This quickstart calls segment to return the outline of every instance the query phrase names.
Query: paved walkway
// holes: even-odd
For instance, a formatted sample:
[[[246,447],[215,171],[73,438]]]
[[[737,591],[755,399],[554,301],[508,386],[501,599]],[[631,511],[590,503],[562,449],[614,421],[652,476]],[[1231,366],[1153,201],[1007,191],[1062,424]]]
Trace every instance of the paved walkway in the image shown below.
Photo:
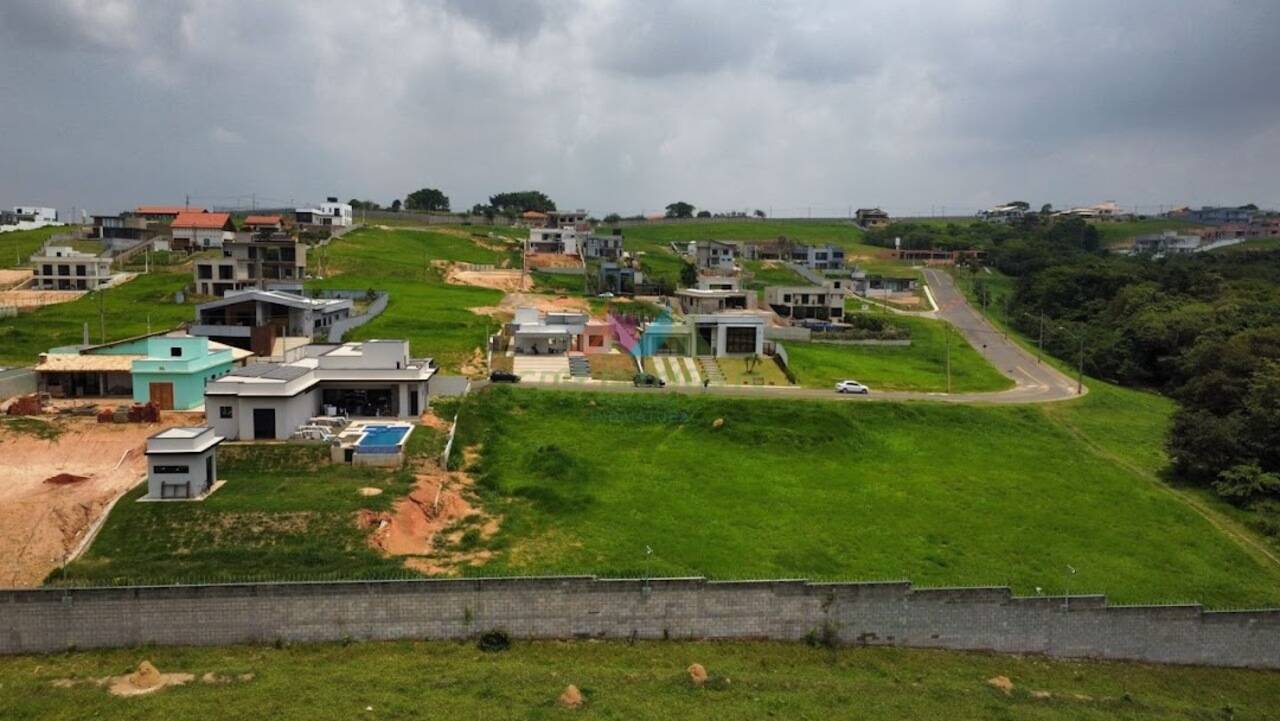
[[[938,311],[904,313],[949,321],[985,359],[1017,385],[1006,391],[945,394],[940,392],[874,391],[866,396],[838,394],[831,390],[793,387],[728,385],[703,388],[700,383],[689,385],[677,385],[668,380],[667,388],[638,388],[626,383],[593,385],[522,382],[522,386],[586,390],[608,392],[709,394],[748,398],[788,398],[855,402],[868,400],[885,401],[927,400],[944,402],[1009,404],[1051,402],[1077,397],[1076,381],[1060,372],[1050,364],[1038,362],[1034,355],[1006,337],[969,304],[948,272],[925,268],[924,273]]]

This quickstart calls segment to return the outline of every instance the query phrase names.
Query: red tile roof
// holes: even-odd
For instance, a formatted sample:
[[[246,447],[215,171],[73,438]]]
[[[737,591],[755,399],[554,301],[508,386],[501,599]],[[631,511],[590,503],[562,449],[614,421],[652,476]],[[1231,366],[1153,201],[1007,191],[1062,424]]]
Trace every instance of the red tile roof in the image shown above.
[[[207,212],[205,209],[196,207],[189,208],[181,206],[140,206],[136,208],[135,213],[141,215],[176,215],[184,213],[203,213]]]
[[[225,227],[230,221],[230,213],[180,212],[175,218],[170,227],[177,228],[216,229]]]
[[[526,211],[521,214],[521,217],[527,219],[544,219],[548,217],[548,215],[544,213],[537,211],[529,210],[531,211]]]
[[[275,225],[282,223],[282,217],[278,215],[248,215],[243,222],[246,225]]]

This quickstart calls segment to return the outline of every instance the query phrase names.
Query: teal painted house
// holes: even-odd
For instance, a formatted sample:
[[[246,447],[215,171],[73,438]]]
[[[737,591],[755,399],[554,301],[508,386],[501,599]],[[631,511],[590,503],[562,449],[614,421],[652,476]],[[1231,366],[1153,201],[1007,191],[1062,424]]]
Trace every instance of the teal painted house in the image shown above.
[[[204,399],[204,387],[210,381],[225,375],[241,364],[251,353],[200,337],[178,333],[127,339],[102,345],[61,347],[42,355],[35,368],[40,389],[56,397],[130,397],[139,404],[155,400],[162,409],[187,410],[201,407]]]
[[[133,380],[133,399],[141,404],[155,399],[162,407],[182,410],[200,407],[203,403],[205,384],[230,372],[236,363],[231,348],[218,344],[219,348],[212,348],[209,339],[202,337],[162,337],[147,338],[144,357],[133,360],[131,368]]]

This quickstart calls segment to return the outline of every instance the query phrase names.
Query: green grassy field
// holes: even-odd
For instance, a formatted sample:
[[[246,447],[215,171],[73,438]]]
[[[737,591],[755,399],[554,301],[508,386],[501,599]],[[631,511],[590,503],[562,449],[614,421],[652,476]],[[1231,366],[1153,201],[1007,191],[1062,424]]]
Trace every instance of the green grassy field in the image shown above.
[[[116,506],[86,555],[48,578],[51,584],[191,582],[248,579],[328,578],[385,578],[404,574],[398,559],[383,558],[366,543],[368,532],[357,528],[354,515],[360,510],[387,511],[397,497],[406,494],[412,485],[411,472],[328,463],[326,445],[258,445],[224,446],[219,459],[219,475],[229,482],[202,503],[168,504],[135,502],[146,492],[145,485],[127,494]],[[411,451],[428,454],[444,448],[433,429],[419,426],[410,437]],[[362,496],[357,492],[363,486],[383,489],[381,496]]]
[[[770,286],[808,286],[813,284],[785,265],[774,263],[767,264],[760,261],[743,261],[743,268],[753,276],[746,282],[743,288],[759,291],[762,298],[764,289]]]
[[[390,642],[259,647],[188,648],[170,647],[0,658],[0,716],[10,719],[131,721],[205,718],[303,720],[368,718],[421,719],[737,719],[909,719],[1083,721],[1120,718],[1135,721],[1260,720],[1270,718],[1280,702],[1280,674],[1256,671],[1051,660],[1043,658],[884,648],[828,650],[781,643],[640,643],[548,642],[517,643],[505,653],[483,653],[470,643]],[[94,679],[128,672],[146,657],[163,672],[190,672],[198,680],[143,697],[117,698],[88,682],[61,689],[52,685],[62,679]],[[575,712],[557,707],[555,700],[569,683],[582,689],[586,704]],[[692,662],[704,664],[714,681],[706,688],[691,687],[684,669]],[[1009,696],[987,685],[986,678],[1009,676],[1015,687]],[[211,684],[199,681],[206,672],[233,679],[252,673],[251,680]],[[1033,698],[1035,691],[1048,691],[1050,699]]]
[[[1258,606],[1280,601],[1280,568],[1264,565],[1159,486],[1118,463],[1088,438],[1112,432],[1102,417],[1110,408],[1081,407],[1070,430],[1039,406],[968,407],[934,404],[749,401],[669,395],[621,396],[498,389],[468,401],[460,428],[460,445],[482,444],[482,458],[475,471],[495,510],[505,516],[494,563],[480,572],[640,574],[645,571],[644,547],[654,548],[651,573],[718,577],[909,578],[921,585],[1009,584],[1019,593],[1062,592],[1068,563],[1078,569],[1070,590],[1108,593],[1116,602],[1199,600],[1215,606]],[[1149,431],[1138,429],[1167,421],[1166,407],[1132,408],[1132,435],[1106,445],[1149,440]],[[726,418],[724,429],[712,429],[715,418]]]
[[[532,276],[535,292],[553,294],[563,294],[580,295],[584,293],[585,285],[585,279],[581,273],[573,274],[551,273],[539,271],[533,271]]]
[[[855,379],[877,390],[946,391],[946,322],[906,316],[891,316],[891,323],[910,328],[912,342],[910,346],[861,346],[789,341],[783,343],[788,355],[791,369],[800,385],[816,388],[831,388],[838,380]],[[952,328],[950,334],[952,392],[997,391],[1013,387],[1013,382],[998,372]]]
[[[29,267],[29,256],[36,251],[53,235],[63,233],[71,233],[75,230],[75,226],[47,226],[47,227],[30,230],[0,233],[0,268]]]
[[[408,230],[381,230],[366,228],[349,233],[308,258],[314,268],[323,268],[324,280],[309,282],[307,287],[387,290],[390,294],[390,303],[382,315],[349,333],[345,339],[398,338],[409,339],[414,356],[435,358],[438,365],[449,371],[455,371],[483,346],[486,335],[497,328],[497,320],[471,312],[468,308],[498,305],[503,295],[497,290],[447,284],[432,261],[456,261],[496,265],[507,253],[478,245],[467,237],[451,233]]]
[[[82,340],[84,323],[88,322],[91,343],[101,343],[98,301],[97,294],[88,294],[74,301],[44,307],[9,318],[0,320],[0,363],[26,365],[35,363],[39,354],[56,346],[80,344]],[[148,328],[148,316],[152,330],[162,330],[172,328],[194,317],[194,306],[190,303],[178,304],[173,302],[174,294],[192,282],[191,273],[154,273],[139,276],[131,281],[104,291],[103,305],[107,340],[114,340],[144,334]]]
[[[1185,221],[1163,218],[1150,218],[1143,220],[1120,221],[1114,222],[1096,222],[1092,224],[1100,231],[1104,247],[1127,246],[1134,237],[1141,235],[1159,233],[1168,230],[1180,230],[1193,228],[1197,226]]]

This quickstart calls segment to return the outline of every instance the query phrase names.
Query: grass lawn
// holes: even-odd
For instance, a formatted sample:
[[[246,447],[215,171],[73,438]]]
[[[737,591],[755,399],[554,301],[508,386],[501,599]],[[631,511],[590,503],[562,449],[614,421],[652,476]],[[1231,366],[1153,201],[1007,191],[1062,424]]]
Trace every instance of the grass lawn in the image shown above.
[[[228,483],[201,503],[135,503],[145,492],[145,485],[127,494],[115,507],[100,534],[84,556],[49,578],[48,583],[150,583],[253,579],[394,577],[406,575],[399,559],[384,559],[366,544],[367,532],[356,527],[355,516],[360,509],[386,510],[412,487],[410,472],[327,463],[328,447],[316,444],[223,445],[219,459],[219,475]],[[434,429],[420,425],[410,437],[411,452],[439,452],[443,447]],[[360,487],[382,488],[382,495],[365,497],[357,493]]]
[[[585,277],[580,273],[573,274],[551,273],[536,270],[531,273],[534,284],[534,291],[541,293],[582,295],[585,291]]]
[[[7,718],[61,720],[92,718],[108,721],[206,718],[303,720],[369,718],[424,719],[550,719],[566,717],[626,719],[826,719],[830,718],[1079,721],[1122,718],[1136,721],[1251,720],[1268,718],[1280,703],[1280,674],[1255,671],[1076,661],[925,650],[874,648],[828,650],[781,643],[640,642],[635,644],[583,642],[519,642],[503,653],[483,653],[470,643],[424,642],[369,643],[205,648],[164,647],[0,658],[0,714]],[[252,680],[214,685],[198,681],[138,698],[119,699],[88,683],[60,689],[52,683],[65,678],[87,679],[125,673],[147,657],[163,672],[228,675],[253,674]],[[702,663],[713,677],[729,680],[699,690],[690,686],[684,669],[692,662]],[[574,712],[557,707],[554,699],[571,683],[582,689],[586,706]],[[997,674],[1009,677],[1016,687],[1008,697],[984,682]],[[1051,699],[1034,699],[1032,691],[1049,691]]]
[[[599,380],[624,381],[632,381],[637,371],[634,359],[629,353],[594,354],[588,356],[591,378]]]
[[[499,290],[445,284],[441,272],[430,263],[439,260],[494,264],[506,253],[478,245],[465,235],[445,232],[362,228],[337,239],[309,259],[315,267],[323,267],[324,280],[309,282],[307,287],[387,290],[391,298],[385,313],[348,333],[346,340],[381,338],[409,339],[415,357],[432,357],[447,372],[456,372],[483,344],[487,334],[497,329],[497,320],[471,312],[468,308],[497,305],[503,296]]]
[[[744,269],[751,273],[752,277],[745,284],[744,288],[761,291],[761,296],[765,287],[774,286],[812,286],[809,281],[784,264],[776,262],[748,261],[743,261]]]
[[[680,286],[681,273],[685,263],[684,259],[669,252],[659,249],[646,251],[644,255],[638,256],[640,267],[644,274],[646,283],[652,283],[662,281],[667,283],[670,287],[675,288]]]
[[[84,323],[88,322],[91,343],[101,342],[97,293],[90,293],[74,301],[44,307],[20,314],[13,318],[0,319],[0,363],[26,365],[35,363],[38,354],[56,346],[75,345],[82,342]],[[115,340],[147,333],[149,316],[152,331],[172,328],[195,317],[192,303],[178,304],[173,302],[174,294],[192,282],[191,273],[154,273],[141,275],[130,281],[104,291],[103,305],[107,340]]]
[[[906,316],[891,316],[892,323],[909,327],[913,344],[909,346],[867,346],[789,341],[783,343],[799,385],[816,388],[831,388],[838,380],[855,379],[876,390],[946,391],[946,322]],[[950,329],[952,392],[998,391],[1012,387],[1015,383],[995,370],[955,329]]]
[[[762,385],[789,386],[790,384],[785,374],[772,357],[762,357],[748,372],[746,359],[738,357],[720,357],[715,360],[725,378],[726,385]]]
[[[0,268],[29,267],[29,257],[35,252],[53,235],[64,233],[74,233],[76,226],[46,226],[46,227],[29,230],[0,233]]]
[[[1008,584],[1023,594],[1062,592],[1068,563],[1079,571],[1069,582],[1071,591],[1108,593],[1113,602],[1201,601],[1212,606],[1263,606],[1280,601],[1280,568],[1265,566],[1162,488],[1105,454],[1037,406],[959,406],[936,404],[749,401],[701,396],[560,393],[502,388],[471,398],[463,409],[458,447],[483,444],[476,474],[492,508],[506,519],[493,544],[499,555],[478,573],[579,573],[638,575],[646,571],[645,546],[654,548],[650,573],[737,578],[911,579],[923,586]],[[1102,419],[1090,418],[1088,432],[1108,432]],[[712,428],[716,417],[728,420],[722,429]],[[1077,412],[1087,418],[1096,410],[1086,406]]]
[[[1144,220],[1119,221],[1115,222],[1105,221],[1092,223],[1098,230],[1101,236],[1103,246],[1109,248],[1127,246],[1133,238],[1139,235],[1160,233],[1167,230],[1184,230],[1198,227],[1193,224],[1181,220],[1162,218],[1149,218]]]

